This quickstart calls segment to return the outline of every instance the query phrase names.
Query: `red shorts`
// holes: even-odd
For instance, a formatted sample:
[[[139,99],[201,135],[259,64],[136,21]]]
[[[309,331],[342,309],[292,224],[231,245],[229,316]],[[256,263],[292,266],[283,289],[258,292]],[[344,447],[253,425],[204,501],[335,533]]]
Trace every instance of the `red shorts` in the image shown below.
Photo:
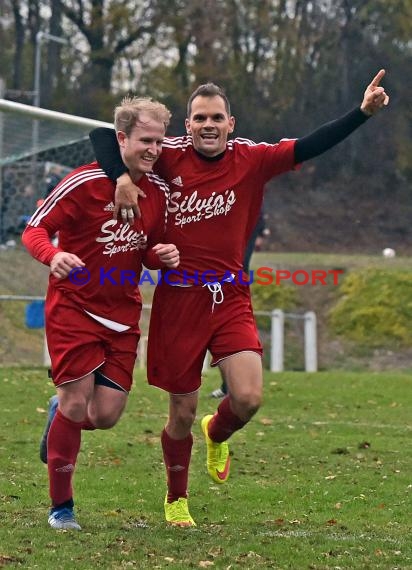
[[[237,284],[225,283],[221,286],[225,298],[222,303],[213,305],[213,296],[207,287],[196,286],[190,287],[178,287],[162,283],[156,288],[153,300],[148,345],[147,369],[149,384],[156,386],[174,394],[184,394],[193,392],[200,388],[202,367],[207,350],[212,354],[212,367],[228,356],[244,351],[252,351],[262,355],[262,349],[252,310],[249,287]]]
[[[124,332],[117,332],[107,328],[88,315],[76,304],[59,290],[49,288],[45,306],[46,334],[49,352],[51,360],[53,381],[56,386],[79,379],[98,369],[103,375],[126,391],[130,391],[140,332],[137,324]]]

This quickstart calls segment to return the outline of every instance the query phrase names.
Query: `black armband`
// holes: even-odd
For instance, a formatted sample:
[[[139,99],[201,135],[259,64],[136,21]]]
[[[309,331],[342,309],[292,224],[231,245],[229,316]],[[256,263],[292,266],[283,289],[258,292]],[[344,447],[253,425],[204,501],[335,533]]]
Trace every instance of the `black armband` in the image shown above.
[[[116,181],[118,177],[129,171],[123,162],[115,132],[113,129],[102,127],[98,127],[90,132],[89,135],[97,161],[106,174],[111,180]]]
[[[358,107],[345,115],[333,121],[326,123],[308,135],[296,140],[295,147],[295,161],[297,164],[317,156],[328,150],[343,140],[366,121],[370,118]]]

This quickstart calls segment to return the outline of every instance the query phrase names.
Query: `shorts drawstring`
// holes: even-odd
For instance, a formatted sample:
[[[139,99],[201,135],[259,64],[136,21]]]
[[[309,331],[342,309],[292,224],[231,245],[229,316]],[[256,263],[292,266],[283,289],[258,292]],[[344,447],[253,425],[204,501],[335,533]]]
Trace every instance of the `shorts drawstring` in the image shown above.
[[[214,310],[214,306],[220,304],[224,301],[224,295],[222,287],[223,282],[232,282],[236,276],[232,273],[231,276],[225,279],[221,282],[220,281],[212,282],[207,282],[201,287],[207,287],[212,294],[213,301],[212,308],[212,313]]]

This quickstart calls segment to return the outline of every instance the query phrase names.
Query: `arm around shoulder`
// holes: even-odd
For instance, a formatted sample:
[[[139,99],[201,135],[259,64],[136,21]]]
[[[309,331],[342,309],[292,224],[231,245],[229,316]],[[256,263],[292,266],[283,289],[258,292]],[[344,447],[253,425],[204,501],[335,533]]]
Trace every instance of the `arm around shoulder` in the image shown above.
[[[123,174],[129,172],[123,161],[120,152],[118,143],[114,129],[103,127],[99,127],[89,132],[89,137],[98,163],[111,180],[115,181]]]

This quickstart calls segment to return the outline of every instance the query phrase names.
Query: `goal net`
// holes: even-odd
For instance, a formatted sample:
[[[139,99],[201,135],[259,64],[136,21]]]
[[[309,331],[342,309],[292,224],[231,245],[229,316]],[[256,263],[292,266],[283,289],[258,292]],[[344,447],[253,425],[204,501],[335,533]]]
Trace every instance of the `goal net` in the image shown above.
[[[113,127],[112,124],[58,112],[51,111],[0,99],[0,244],[12,244],[24,228],[25,223],[36,207],[38,200],[44,198],[69,171],[78,166],[94,160],[92,148],[88,138],[88,132],[97,126]]]

